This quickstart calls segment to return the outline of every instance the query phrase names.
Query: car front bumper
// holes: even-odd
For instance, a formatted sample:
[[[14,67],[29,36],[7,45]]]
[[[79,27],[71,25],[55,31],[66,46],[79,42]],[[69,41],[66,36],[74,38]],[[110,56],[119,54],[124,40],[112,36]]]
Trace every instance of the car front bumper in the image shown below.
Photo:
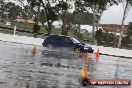
[[[84,52],[93,53],[94,51],[94,49],[92,48],[84,48]]]

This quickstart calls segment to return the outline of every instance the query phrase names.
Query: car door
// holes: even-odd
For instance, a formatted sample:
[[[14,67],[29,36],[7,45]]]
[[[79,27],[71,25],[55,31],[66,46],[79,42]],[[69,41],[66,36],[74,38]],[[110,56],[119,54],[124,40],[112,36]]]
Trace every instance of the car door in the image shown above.
[[[73,45],[72,39],[71,41],[69,37],[63,37],[63,46],[66,47],[72,47]]]
[[[58,36],[54,37],[54,41],[53,39],[54,43],[54,46],[58,47],[62,47],[62,40],[61,36]]]

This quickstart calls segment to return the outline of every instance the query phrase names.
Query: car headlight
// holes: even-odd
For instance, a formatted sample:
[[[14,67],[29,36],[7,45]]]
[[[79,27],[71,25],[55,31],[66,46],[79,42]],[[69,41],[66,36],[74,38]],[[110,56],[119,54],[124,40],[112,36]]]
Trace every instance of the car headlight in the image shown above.
[[[86,50],[90,49],[88,47],[84,47],[85,51]]]

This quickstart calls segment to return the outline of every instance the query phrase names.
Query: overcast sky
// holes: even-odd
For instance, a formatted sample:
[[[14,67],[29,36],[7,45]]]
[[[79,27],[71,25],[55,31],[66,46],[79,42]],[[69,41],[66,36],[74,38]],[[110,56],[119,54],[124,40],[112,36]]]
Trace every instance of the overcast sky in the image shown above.
[[[110,7],[108,10],[104,11],[100,21],[101,24],[121,24],[123,12],[123,9],[122,4],[118,4],[120,5],[115,5]],[[125,21],[125,24],[129,24],[127,23],[132,22],[132,11],[131,9]],[[10,1],[15,2],[18,0],[7,0]],[[27,2],[24,2],[24,4],[27,4]],[[18,4],[20,3],[15,3]]]
[[[115,5],[113,6],[108,9],[109,10],[104,11],[103,15],[102,15],[100,23],[105,24],[121,24],[123,13],[123,9],[122,4],[117,5],[119,6]],[[130,10],[128,15],[125,21],[125,24],[129,24],[127,23],[132,22],[132,7],[131,10]]]

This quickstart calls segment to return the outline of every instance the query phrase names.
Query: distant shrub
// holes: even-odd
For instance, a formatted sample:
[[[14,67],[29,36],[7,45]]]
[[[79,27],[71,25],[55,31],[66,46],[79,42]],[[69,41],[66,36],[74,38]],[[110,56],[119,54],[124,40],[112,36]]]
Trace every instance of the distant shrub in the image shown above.
[[[97,30],[96,32],[95,39],[97,40],[97,44],[100,45],[111,46],[115,46],[116,41],[117,37],[112,33],[104,32],[101,31],[103,30]]]
[[[85,32],[87,33],[83,33],[83,38],[82,38],[84,42],[90,42],[92,39],[92,37],[89,33]]]
[[[123,36],[122,43],[122,47],[131,47],[129,46],[132,42],[130,41],[132,41],[129,35],[128,35],[124,37]]]

